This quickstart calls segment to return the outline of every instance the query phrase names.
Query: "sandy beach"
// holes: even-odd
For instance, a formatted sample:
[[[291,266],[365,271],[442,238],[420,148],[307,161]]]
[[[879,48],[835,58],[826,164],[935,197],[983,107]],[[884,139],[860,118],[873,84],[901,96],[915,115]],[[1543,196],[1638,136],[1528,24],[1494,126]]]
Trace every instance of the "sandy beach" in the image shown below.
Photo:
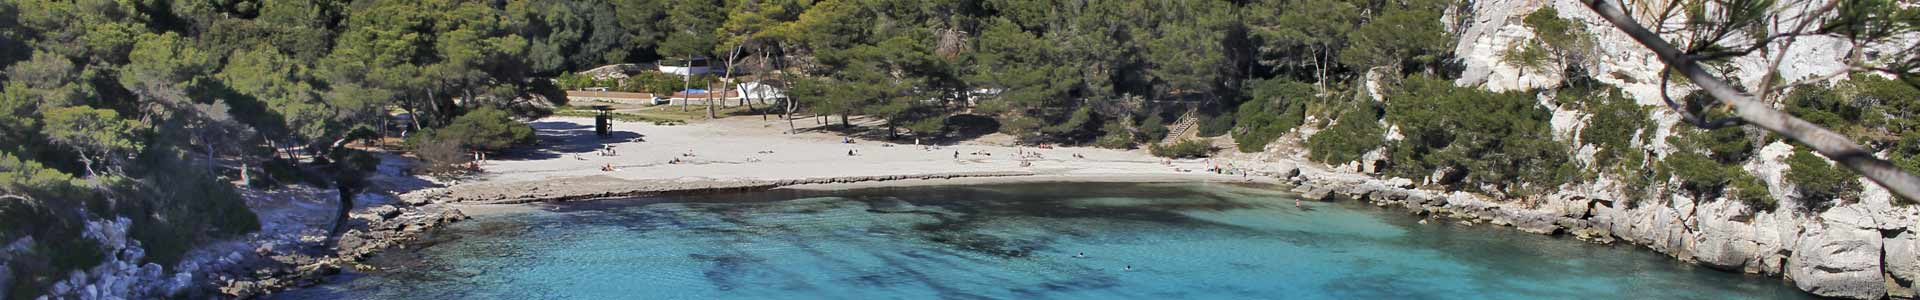
[[[533,121],[540,145],[498,154],[481,163],[483,172],[454,182],[449,188],[453,192],[487,190],[493,196],[516,190],[543,190],[548,194],[604,194],[610,189],[629,189],[636,185],[705,187],[720,183],[775,182],[777,187],[797,184],[816,185],[824,181],[834,185],[806,187],[816,189],[890,185],[988,183],[1023,181],[1275,181],[1271,177],[1239,174],[1225,175],[1206,171],[1211,167],[1240,168],[1260,173],[1250,162],[1208,159],[1170,160],[1151,156],[1143,149],[1123,150],[1082,147],[1056,147],[1049,149],[1012,145],[1010,137],[994,134],[946,145],[916,145],[913,140],[893,141],[853,138],[838,132],[822,130],[814,120],[798,120],[801,132],[789,135],[785,120],[765,120],[752,116],[739,116],[680,125],[659,125],[636,122],[615,122],[611,136],[595,135],[591,118],[555,117]],[[895,181],[909,176],[938,177],[945,180]],[[861,178],[858,183],[836,182],[830,178]]]

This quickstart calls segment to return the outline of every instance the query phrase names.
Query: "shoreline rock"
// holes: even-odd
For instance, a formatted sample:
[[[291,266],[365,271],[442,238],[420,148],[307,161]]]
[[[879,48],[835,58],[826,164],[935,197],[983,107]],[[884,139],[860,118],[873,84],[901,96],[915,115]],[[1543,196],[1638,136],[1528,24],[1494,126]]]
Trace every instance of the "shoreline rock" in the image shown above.
[[[385,205],[360,210],[350,214],[355,226],[337,238],[331,247],[319,246],[298,246],[283,249],[270,244],[254,250],[266,260],[254,262],[251,266],[241,268],[249,271],[224,280],[215,287],[220,295],[237,299],[247,299],[264,296],[284,289],[309,286],[324,282],[326,277],[337,274],[343,266],[354,266],[365,259],[386,249],[414,241],[429,230],[470,218],[462,212],[445,204],[424,203],[420,205]]]
[[[1915,241],[1920,225],[1913,221],[1914,207],[1891,207],[1884,199],[1836,206],[1814,217],[1793,209],[1758,212],[1741,202],[1721,199],[1701,201],[1680,196],[1662,201],[1648,200],[1637,206],[1627,204],[1624,197],[1567,189],[1534,201],[1495,201],[1467,192],[1439,192],[1415,188],[1393,179],[1380,179],[1358,174],[1305,168],[1277,177],[1296,186],[1295,190],[1307,199],[1328,198],[1328,193],[1383,207],[1399,207],[1415,214],[1458,219],[1461,224],[1486,223],[1512,227],[1524,232],[1551,235],[1567,234],[1577,239],[1600,244],[1624,241],[1688,262],[1715,269],[1783,278],[1802,291],[1825,297],[1860,299],[1913,299],[1915,278],[1920,276],[1920,242]]]

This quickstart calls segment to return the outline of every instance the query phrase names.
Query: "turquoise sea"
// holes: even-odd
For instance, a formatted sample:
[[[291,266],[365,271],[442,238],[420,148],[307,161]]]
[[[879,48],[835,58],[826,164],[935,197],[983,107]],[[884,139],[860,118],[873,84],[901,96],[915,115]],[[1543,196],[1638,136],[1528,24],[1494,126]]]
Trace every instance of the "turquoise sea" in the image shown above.
[[[839,191],[780,191],[693,197],[626,199],[540,206],[536,209],[491,215],[452,225],[410,249],[389,251],[369,261],[383,271],[342,274],[325,285],[283,292],[275,299],[1796,299],[1812,297],[1774,278],[1755,277],[1697,267],[1637,247],[1597,245],[1484,225],[1418,224],[1419,217],[1349,202],[1307,203],[1304,209],[1275,187],[1222,184],[1035,183],[998,185],[879,188]]]

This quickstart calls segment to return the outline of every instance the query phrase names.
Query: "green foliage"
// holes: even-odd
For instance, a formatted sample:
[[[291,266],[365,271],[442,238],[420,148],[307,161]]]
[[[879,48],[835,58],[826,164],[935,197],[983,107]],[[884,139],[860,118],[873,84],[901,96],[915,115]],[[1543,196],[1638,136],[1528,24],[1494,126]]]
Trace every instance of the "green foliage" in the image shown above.
[[[1309,159],[1326,164],[1343,164],[1357,160],[1366,153],[1380,147],[1383,143],[1385,130],[1378,124],[1378,116],[1372,107],[1351,107],[1331,126],[1316,133],[1307,139],[1306,144],[1310,152]]]
[[[1399,127],[1405,139],[1393,148],[1393,174],[1419,179],[1442,169],[1465,170],[1464,187],[1490,186],[1502,189],[1488,192],[1523,193],[1551,188],[1574,179],[1578,174],[1569,157],[1570,147],[1551,138],[1550,112],[1538,104],[1532,94],[1521,92],[1495,93],[1473,88],[1456,87],[1450,81],[1425,77],[1413,77],[1406,80],[1393,92],[1388,94],[1386,119]]]
[[[1789,168],[1785,175],[1786,181],[1794,186],[1804,207],[1821,209],[1833,204],[1849,202],[1856,200],[1862,188],[1857,179],[1857,175],[1833,165],[1823,158],[1803,148],[1797,149],[1795,153],[1787,158],[1786,162]]]
[[[1234,127],[1234,117],[1230,115],[1225,115],[1221,116],[1207,116],[1201,117],[1195,129],[1199,137],[1216,137],[1227,134]]]
[[[1788,95],[1785,101],[1787,112],[1802,119],[1832,130],[1855,137],[1859,137],[1864,133],[1860,123],[1863,113],[1860,107],[1832,88],[1820,85],[1810,85],[1796,89]]]
[[[1754,150],[1754,143],[1749,137],[1746,131],[1739,127],[1727,127],[1710,130],[1702,130],[1683,124],[1676,124],[1675,133],[1667,138],[1668,144],[1673,146],[1680,151],[1693,152],[1702,152],[1716,161],[1723,163],[1735,163],[1743,161],[1749,158]]]
[[[1164,138],[1169,134],[1170,130],[1165,123],[1164,118],[1157,114],[1152,114],[1142,121],[1138,128],[1140,132],[1139,137],[1143,138],[1142,142],[1154,142]]]
[[[1241,104],[1237,111],[1234,137],[1239,151],[1248,153],[1261,151],[1267,144],[1299,126],[1304,121],[1307,103],[1313,98],[1313,87],[1307,84],[1283,79],[1269,79],[1255,84],[1252,93],[1253,99]]]
[[[1916,87],[1914,81],[1904,81],[1900,79],[1890,79],[1870,74],[1857,74],[1843,83],[1853,96],[1850,102],[1866,106],[1859,119],[1862,124],[1871,128],[1870,134],[1863,134],[1878,142],[1885,143],[1914,134],[1920,134],[1920,93],[1920,87]]]
[[[1533,29],[1536,37],[1547,46],[1563,53],[1586,51],[1590,46],[1591,42],[1586,38],[1587,30],[1584,24],[1575,22],[1571,20],[1559,18],[1557,10],[1550,6],[1543,6],[1523,18],[1523,24]]]
[[[1730,182],[1730,187],[1733,191],[1730,198],[1743,202],[1762,211],[1770,211],[1777,208],[1777,200],[1772,196],[1766,183],[1743,169],[1735,168],[1734,178]]]
[[[1094,140],[1093,145],[1097,147],[1113,149],[1131,149],[1136,143],[1135,134],[1131,131],[1127,130],[1118,120],[1104,123],[1102,131],[1106,133]]]
[[[1168,145],[1163,146],[1157,143],[1153,144],[1149,146],[1150,153],[1155,156],[1173,158],[1185,158],[1208,157],[1215,149],[1208,143],[1203,141],[1189,140],[1182,139],[1178,142]]]
[[[1340,54],[1339,61],[1343,64],[1361,69],[1377,66],[1396,66],[1403,63],[1432,64],[1441,61],[1454,39],[1451,33],[1443,28],[1442,17],[1442,12],[1454,4],[1444,1],[1410,1],[1403,5],[1388,5],[1384,12],[1350,33],[1349,38],[1350,47]]]
[[[1735,167],[1725,165],[1703,154],[1688,152],[1670,154],[1662,159],[1662,167],[1681,183],[1681,188],[1692,192],[1698,195],[1716,195],[1734,179],[1730,174]]]
[[[1539,44],[1532,42],[1522,42],[1511,47],[1504,53],[1502,58],[1506,63],[1532,70],[1540,70],[1546,68],[1550,54]]]
[[[1637,162],[1631,166],[1636,168],[1639,156],[1644,156],[1640,148],[1635,145],[1635,136],[1651,136],[1651,122],[1648,108],[1637,104],[1618,90],[1609,88],[1600,90],[1595,90],[1568,88],[1559,92],[1557,98],[1564,102],[1576,103],[1592,114],[1587,126],[1579,132],[1578,138],[1581,143],[1594,145],[1599,148],[1595,155],[1595,164],[1602,166],[1612,166],[1624,161]]]
[[[504,111],[491,108],[480,108],[454,119],[453,123],[447,127],[421,134],[425,140],[442,140],[457,141],[463,148],[487,151],[503,150],[515,145],[531,143],[533,139],[533,130],[529,125],[515,120]]]

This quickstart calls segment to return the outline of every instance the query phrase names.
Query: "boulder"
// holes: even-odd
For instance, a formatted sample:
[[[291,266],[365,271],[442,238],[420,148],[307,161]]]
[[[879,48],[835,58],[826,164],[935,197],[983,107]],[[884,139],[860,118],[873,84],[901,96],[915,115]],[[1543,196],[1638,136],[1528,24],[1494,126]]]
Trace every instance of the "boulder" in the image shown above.
[[[1410,189],[1414,187],[1414,182],[1410,179],[1398,177],[1395,177],[1384,180],[1383,183],[1388,186],[1401,189]]]
[[[1283,179],[1290,179],[1299,176],[1301,172],[1298,166],[1290,162],[1285,163],[1277,163],[1272,176]]]
[[[1732,220],[1744,214],[1744,206],[1735,201],[1722,200],[1697,206],[1695,222],[1700,226],[1693,240],[1692,256],[1693,260],[1709,267],[1725,270],[1738,270],[1753,273],[1759,272],[1758,261],[1762,252],[1761,245],[1756,239],[1754,225]]]
[[[1885,258],[1884,267],[1887,274],[1909,289],[1913,287],[1915,282],[1920,280],[1920,238],[1916,238],[1920,233],[1902,230],[1897,232],[1892,236],[1885,238],[1884,242]]]
[[[1309,200],[1319,201],[1323,201],[1329,197],[1335,189],[1327,187],[1316,187],[1303,194],[1302,197]]]
[[[1787,262],[1786,271],[1798,288],[1820,296],[1855,299],[1880,299],[1888,293],[1881,266],[1883,240],[1872,219],[1857,206],[1834,207],[1821,215],[1821,222],[1809,224],[1799,237],[1799,242],[1792,255]]]

